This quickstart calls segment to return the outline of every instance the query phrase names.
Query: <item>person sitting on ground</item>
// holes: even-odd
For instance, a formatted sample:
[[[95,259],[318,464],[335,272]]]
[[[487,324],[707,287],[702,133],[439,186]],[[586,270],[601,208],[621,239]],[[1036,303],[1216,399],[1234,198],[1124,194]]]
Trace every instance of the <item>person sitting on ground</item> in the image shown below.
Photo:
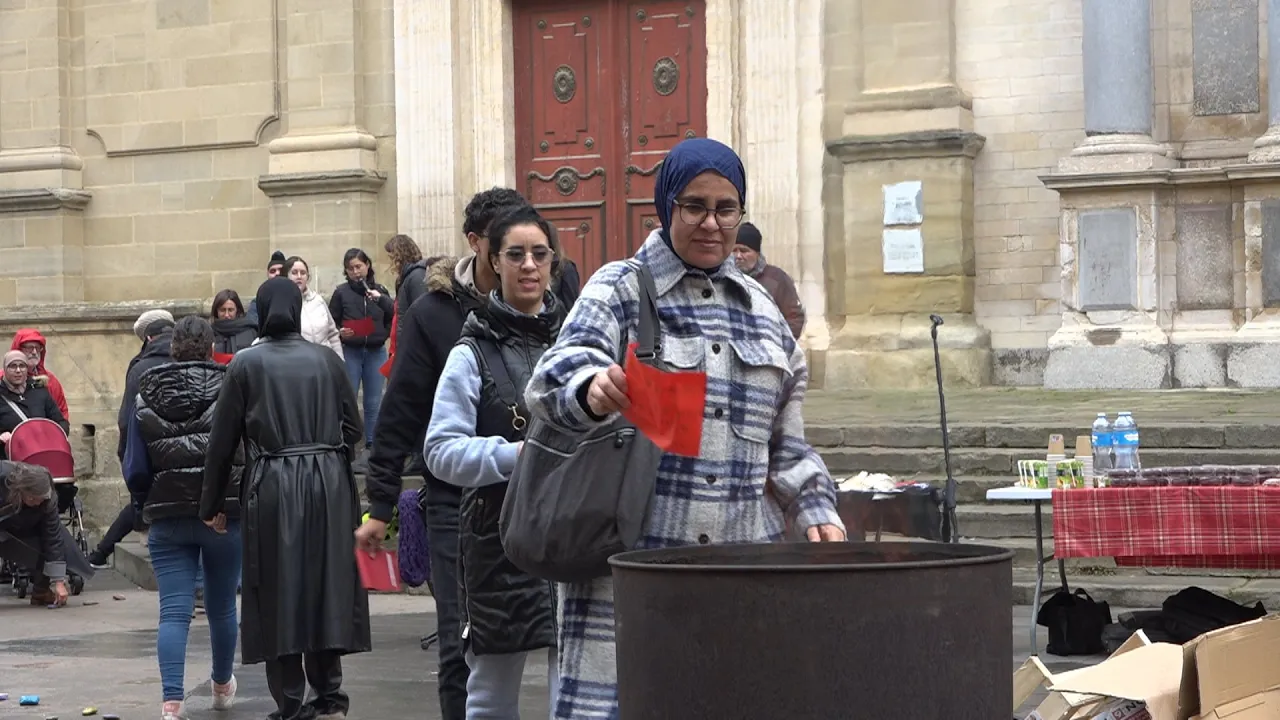
[[[241,556],[239,488],[243,467],[242,448],[236,447],[225,502],[225,532],[220,533],[202,523],[198,516],[214,408],[227,368],[211,360],[214,332],[208,321],[193,315],[180,319],[173,331],[171,350],[173,362],[149,369],[140,376],[135,414],[130,415],[124,469],[126,483],[150,528],[147,539],[160,597],[160,614],[157,647],[163,694],[162,719],[177,720],[183,717],[185,655],[199,573],[204,567],[204,600],[211,638],[213,661],[211,677],[214,710],[230,708],[237,688],[232,672],[237,637],[236,590],[240,577]]]
[[[47,351],[47,340],[37,329],[25,328],[17,331],[11,345],[11,350],[21,350],[27,357],[33,382],[38,386],[46,386],[65,419],[69,420],[69,409],[63,388],[57,377],[45,367]]]
[[[69,432],[69,425],[54,401],[47,387],[38,386],[31,380],[29,360],[21,350],[11,350],[4,354],[3,379],[0,383],[0,444],[4,444],[3,457],[8,458],[7,446],[13,430],[21,423],[32,418],[44,418],[56,422],[65,432]]]
[[[213,351],[218,354],[231,355],[252,345],[257,338],[257,321],[248,317],[237,292],[230,289],[224,289],[216,295],[212,305],[211,314],[212,329],[215,334]]]
[[[65,605],[69,596],[66,579],[67,565],[65,531],[59,515],[51,477],[47,469],[28,464],[0,461],[0,548],[0,558],[22,565],[34,575],[34,589],[31,595],[31,605]]]

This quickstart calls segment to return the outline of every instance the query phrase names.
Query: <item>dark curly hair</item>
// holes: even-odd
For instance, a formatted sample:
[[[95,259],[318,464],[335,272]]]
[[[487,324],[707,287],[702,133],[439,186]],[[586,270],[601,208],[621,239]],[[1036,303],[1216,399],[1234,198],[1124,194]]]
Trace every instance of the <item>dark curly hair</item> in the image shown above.
[[[206,360],[210,359],[214,341],[213,329],[208,321],[201,317],[192,315],[181,318],[175,325],[171,342],[171,357],[177,362]]]
[[[468,203],[464,211],[465,218],[463,226],[464,235],[473,234],[484,236],[495,217],[514,207],[528,206],[528,201],[514,189],[508,188],[494,187],[474,195]]]

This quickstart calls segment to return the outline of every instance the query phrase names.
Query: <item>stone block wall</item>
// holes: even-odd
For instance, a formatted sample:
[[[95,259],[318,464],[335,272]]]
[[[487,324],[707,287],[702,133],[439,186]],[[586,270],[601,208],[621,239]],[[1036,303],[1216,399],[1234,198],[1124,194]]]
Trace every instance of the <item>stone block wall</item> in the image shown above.
[[[1040,384],[1048,339],[1061,323],[1061,273],[1058,254],[1060,209],[1058,194],[1045,188],[1038,176],[1050,172],[1083,136],[1084,116],[1081,44],[1081,3],[1055,0],[957,0],[957,83],[973,97],[974,130],[987,140],[974,165],[974,242],[976,267],[975,310],[979,324],[990,331],[996,384]]]

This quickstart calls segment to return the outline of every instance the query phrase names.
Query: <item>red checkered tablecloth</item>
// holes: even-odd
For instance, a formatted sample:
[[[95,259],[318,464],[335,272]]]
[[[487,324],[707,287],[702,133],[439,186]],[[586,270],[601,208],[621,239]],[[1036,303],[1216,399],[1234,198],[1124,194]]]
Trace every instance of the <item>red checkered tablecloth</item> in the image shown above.
[[[1114,557],[1118,565],[1164,567],[1252,569],[1280,569],[1280,487],[1225,487],[1110,488],[1054,490],[1052,496],[1055,557]]]

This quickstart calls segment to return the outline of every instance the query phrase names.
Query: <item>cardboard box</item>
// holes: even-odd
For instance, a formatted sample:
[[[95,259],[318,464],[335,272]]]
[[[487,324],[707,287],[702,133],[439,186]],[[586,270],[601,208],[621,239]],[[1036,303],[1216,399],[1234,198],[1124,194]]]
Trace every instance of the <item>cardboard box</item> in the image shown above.
[[[1163,643],[1145,645],[1113,656],[1099,665],[1053,676],[1052,689],[1063,696],[1080,695],[1143,702],[1152,720],[1277,720],[1280,716],[1280,664],[1274,656],[1280,645],[1280,616],[1271,616],[1208,633],[1182,646]]]
[[[1127,715],[1108,715],[1108,706],[1125,703],[1094,694],[1065,692],[1052,692],[1025,720],[1150,720],[1137,714]],[[1054,686],[1056,678],[1042,663],[1038,657],[1033,656],[1014,674],[1014,713],[1042,685]],[[1114,658],[1132,650],[1149,645],[1150,641],[1142,631],[1137,631],[1109,657]]]

